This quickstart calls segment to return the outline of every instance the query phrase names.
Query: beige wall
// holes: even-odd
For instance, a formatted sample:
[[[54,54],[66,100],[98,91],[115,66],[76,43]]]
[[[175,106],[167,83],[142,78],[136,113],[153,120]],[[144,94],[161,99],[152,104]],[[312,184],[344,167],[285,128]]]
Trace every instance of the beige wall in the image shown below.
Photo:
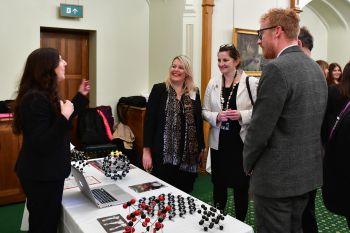
[[[300,21],[301,26],[306,26],[314,38],[314,47],[312,51],[311,57],[315,60],[327,60],[328,58],[327,48],[328,44],[328,32],[326,26],[322,23],[320,23],[320,19],[314,13],[314,12],[307,7],[304,7],[302,13],[300,14],[301,22]]]
[[[0,43],[0,100],[14,98],[17,83],[21,75],[26,58],[30,52],[40,46],[40,27],[79,29],[90,31],[90,78],[92,83],[91,98],[92,105],[110,105],[114,107],[118,98],[124,96],[143,94],[147,95],[154,84],[164,80],[173,57],[189,49],[186,32],[186,26],[193,24],[194,37],[192,46],[195,78],[199,87],[201,52],[201,6],[202,0],[106,0],[102,1],[90,0],[79,1],[84,7],[84,19],[67,19],[58,17],[58,8],[60,1],[46,0],[10,0],[1,4],[3,10],[0,16],[0,28],[1,32]],[[288,7],[289,0],[215,0],[213,19],[212,62],[212,77],[220,74],[216,63],[216,53],[219,45],[232,42],[232,28],[259,29],[259,17],[271,7]],[[318,59],[327,56],[326,60],[339,61],[342,65],[349,59],[347,42],[344,30],[340,31],[333,23],[330,31],[323,21],[319,22],[318,15],[306,7],[301,15],[301,24],[307,26],[316,37],[313,58]],[[331,49],[335,44],[343,44],[345,49]],[[194,11],[183,14],[185,9],[193,6]],[[68,0],[64,2],[74,4],[77,0]]]
[[[110,105],[114,107],[118,98],[122,96],[141,94],[148,91],[149,55],[149,6],[146,0],[106,0],[102,1],[90,0],[84,0],[79,2],[84,8],[84,17],[80,19],[67,19],[58,17],[58,8],[61,1],[45,0],[12,0],[1,3],[0,28],[1,32],[0,43],[0,99],[14,98],[17,84],[23,70],[24,64],[29,53],[40,46],[40,27],[46,27],[91,30],[91,55],[90,64],[91,68],[90,77],[94,83],[90,102],[100,105]],[[66,1],[68,3],[76,4],[78,2]]]
[[[168,70],[174,57],[182,53],[182,40],[183,24],[184,0],[151,0],[150,3],[150,51],[150,60],[149,87],[151,91],[153,84],[164,81],[168,73]]]

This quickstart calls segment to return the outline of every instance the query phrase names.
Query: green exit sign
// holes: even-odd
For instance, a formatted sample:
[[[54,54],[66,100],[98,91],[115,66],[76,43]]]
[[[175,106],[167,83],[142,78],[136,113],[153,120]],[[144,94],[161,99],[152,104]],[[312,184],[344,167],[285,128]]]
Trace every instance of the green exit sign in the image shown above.
[[[61,4],[60,5],[60,16],[65,17],[69,17],[82,18],[83,16],[83,6],[81,5],[62,4]]]

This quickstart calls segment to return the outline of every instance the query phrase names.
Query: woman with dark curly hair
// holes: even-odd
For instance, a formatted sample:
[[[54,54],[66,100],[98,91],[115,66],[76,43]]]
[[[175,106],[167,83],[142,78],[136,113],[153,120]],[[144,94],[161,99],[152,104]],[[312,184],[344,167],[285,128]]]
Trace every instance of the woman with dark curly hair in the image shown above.
[[[35,50],[28,56],[15,101],[13,131],[17,134],[22,134],[23,141],[15,169],[27,198],[27,208],[29,212],[29,232],[35,232],[56,233],[59,220],[61,213],[61,205],[63,190],[64,180],[70,173],[70,139],[69,135],[72,116],[76,114],[88,103],[88,99],[85,97],[88,93],[90,88],[88,81],[84,80],[79,87],[79,91],[72,101],[66,100],[60,100],[58,94],[58,82],[65,80],[65,68],[67,64],[61,57],[56,49],[50,48],[41,48]]]
[[[209,142],[213,189],[213,198],[214,206],[222,210],[226,209],[227,199],[227,192],[230,187],[234,189],[234,200],[236,218],[241,221],[245,221],[248,208],[248,199],[249,177],[244,173],[243,166],[243,144],[251,118],[254,101],[256,98],[256,92],[259,80],[254,77],[248,77],[246,73],[239,69],[241,60],[240,54],[234,45],[230,44],[221,45],[217,55],[218,67],[222,75],[211,79],[207,85],[202,112],[204,119],[210,124],[210,128],[208,142]]]

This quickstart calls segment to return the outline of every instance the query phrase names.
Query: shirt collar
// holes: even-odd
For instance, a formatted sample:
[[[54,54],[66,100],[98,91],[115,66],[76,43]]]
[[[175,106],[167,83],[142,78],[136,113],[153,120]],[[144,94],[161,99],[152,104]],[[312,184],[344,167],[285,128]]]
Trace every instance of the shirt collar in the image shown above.
[[[280,56],[282,52],[290,47],[295,46],[299,46],[296,44],[292,44],[282,49],[279,53],[276,58]]]

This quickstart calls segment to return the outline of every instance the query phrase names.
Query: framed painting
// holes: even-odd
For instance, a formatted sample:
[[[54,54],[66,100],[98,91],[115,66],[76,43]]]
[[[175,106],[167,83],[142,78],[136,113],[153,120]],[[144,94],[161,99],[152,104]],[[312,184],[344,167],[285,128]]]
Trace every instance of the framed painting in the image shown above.
[[[257,43],[258,39],[258,33],[254,30],[250,30],[246,29],[234,28],[233,33],[233,43],[236,47],[240,54],[241,58],[241,66],[240,68],[244,70],[248,75],[255,76],[261,76],[261,72],[263,67],[267,60],[263,58],[262,51],[260,47]]]

